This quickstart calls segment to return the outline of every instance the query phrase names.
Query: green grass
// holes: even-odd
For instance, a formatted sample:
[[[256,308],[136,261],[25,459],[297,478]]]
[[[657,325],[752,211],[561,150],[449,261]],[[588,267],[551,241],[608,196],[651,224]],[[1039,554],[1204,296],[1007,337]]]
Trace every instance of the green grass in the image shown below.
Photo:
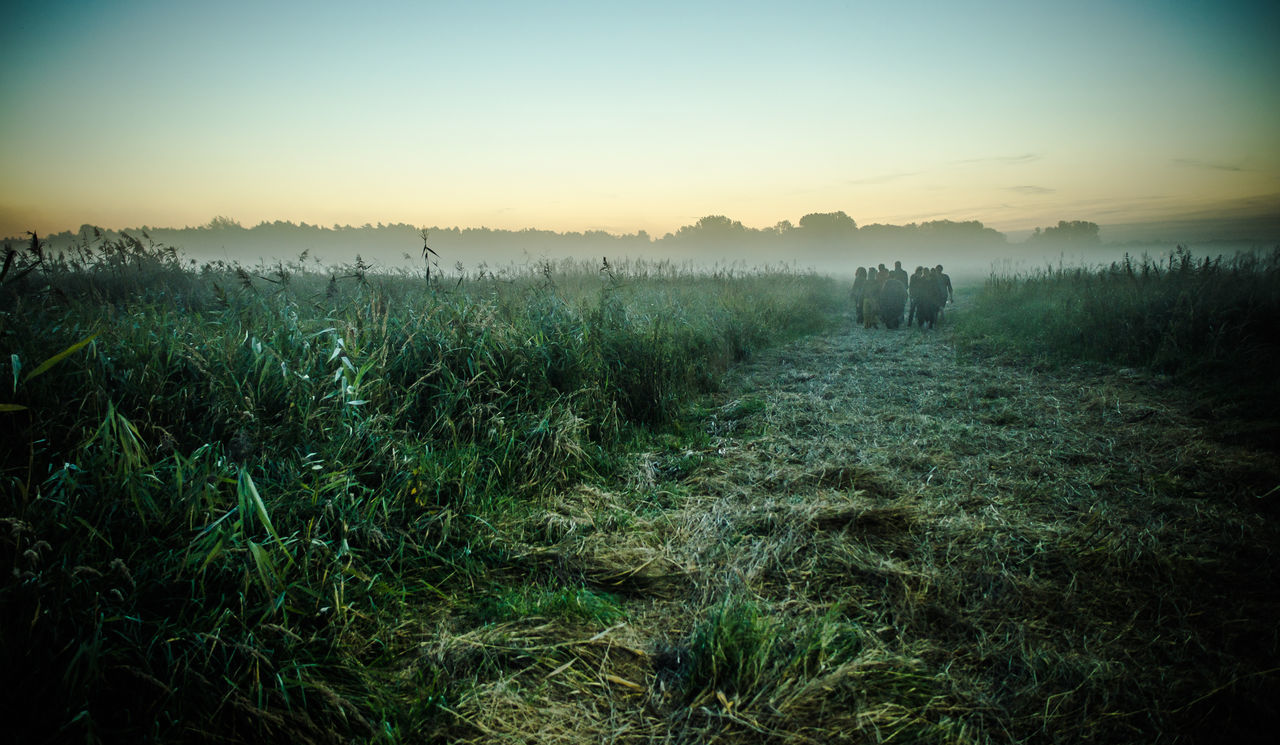
[[[1148,369],[1157,373],[1173,375],[1226,394],[1223,398],[1245,400],[1276,415],[1279,401],[1272,377],[1263,373],[1280,362],[1280,347],[1275,330],[1280,323],[1280,248],[1264,255],[1244,253],[1229,258],[1197,259],[1182,247],[1163,259],[1124,260],[1099,269],[1053,267],[1025,276],[992,275],[958,328],[962,346],[974,352],[1056,363],[1085,361]]]
[[[487,623],[500,623],[531,618],[548,618],[584,623],[603,628],[624,619],[626,614],[615,596],[588,588],[521,586],[499,591],[482,599],[475,611],[478,617]]]
[[[743,741],[785,741],[796,732],[811,731],[839,741],[897,742],[966,742],[963,725],[947,716],[959,708],[960,699],[944,676],[933,674],[922,660],[884,650],[862,625],[837,611],[792,616],[757,600],[731,594],[711,609],[692,631],[688,652],[690,660],[684,675],[687,714],[700,710],[722,720],[725,732],[737,728]],[[697,740],[711,737],[703,730],[688,739]]]
[[[621,617],[618,603],[569,579],[513,589],[500,525],[566,485],[608,477],[629,445],[674,425],[689,398],[714,388],[724,368],[768,344],[823,328],[842,297],[831,279],[785,272],[697,272],[668,265],[543,265],[533,272],[377,275],[360,261],[325,274],[295,264],[185,266],[172,249],[123,238],[53,258],[34,246],[10,252],[0,284],[0,418],[0,557],[7,570],[0,592],[0,661],[6,726],[19,740],[328,742],[351,739],[422,740],[442,702],[467,683],[438,668],[414,665],[411,683],[396,673],[424,627],[463,612],[493,623],[530,614],[601,625]]]

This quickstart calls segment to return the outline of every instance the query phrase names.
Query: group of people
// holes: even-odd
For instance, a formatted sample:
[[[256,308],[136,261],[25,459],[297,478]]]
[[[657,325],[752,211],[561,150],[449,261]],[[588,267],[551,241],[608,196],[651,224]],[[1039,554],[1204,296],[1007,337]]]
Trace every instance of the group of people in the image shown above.
[[[857,322],[867,328],[876,328],[882,321],[886,328],[895,329],[901,326],[905,309],[908,327],[915,323],[922,328],[934,328],[941,319],[943,305],[955,299],[950,279],[940,264],[931,269],[919,265],[909,277],[899,260],[891,271],[882,263],[877,268],[859,267],[856,272],[851,294],[855,307]]]

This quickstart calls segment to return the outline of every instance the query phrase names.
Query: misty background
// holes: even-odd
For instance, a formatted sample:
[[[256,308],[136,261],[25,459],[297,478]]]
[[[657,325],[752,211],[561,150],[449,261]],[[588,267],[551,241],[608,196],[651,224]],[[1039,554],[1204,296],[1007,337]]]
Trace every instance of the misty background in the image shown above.
[[[1091,265],[1108,263],[1126,255],[1160,257],[1182,244],[1198,255],[1230,254],[1247,250],[1269,250],[1280,245],[1280,218],[1195,218],[1178,221],[1107,226],[1084,220],[1067,221],[1008,235],[976,221],[937,220],[901,225],[877,224],[861,225],[843,211],[806,214],[794,223],[786,219],[766,228],[753,228],[724,215],[710,215],[659,237],[642,231],[620,235],[603,231],[561,232],[529,228],[520,230],[417,226],[404,223],[324,226],[275,220],[247,227],[230,217],[218,216],[203,225],[178,228],[146,226],[115,231],[85,224],[78,230],[39,236],[50,252],[128,235],[147,243],[170,246],[195,263],[223,261],[249,265],[299,261],[318,270],[359,261],[385,271],[423,269],[423,236],[434,253],[433,266],[448,273],[532,266],[544,261],[576,260],[598,264],[606,258],[615,265],[630,260],[670,262],[695,268],[783,266],[850,277],[857,267],[899,261],[909,270],[919,265],[943,264],[956,281],[978,281],[994,272],[1024,271],[1048,264]],[[15,247],[30,239],[15,235],[4,242]]]

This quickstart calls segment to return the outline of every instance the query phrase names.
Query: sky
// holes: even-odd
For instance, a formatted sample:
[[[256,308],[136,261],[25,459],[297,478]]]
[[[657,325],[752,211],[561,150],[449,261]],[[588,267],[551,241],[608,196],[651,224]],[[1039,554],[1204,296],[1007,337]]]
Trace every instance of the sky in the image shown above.
[[[225,215],[247,226],[274,219],[323,225],[403,222],[416,225],[666,234],[707,215],[726,215],[758,229],[815,212],[845,211],[860,224],[973,219],[1007,232],[1081,218],[1105,225],[1236,210],[1245,202],[1280,207],[1280,3],[1127,1],[1017,2],[518,2],[245,2],[9,0],[0,29],[0,235],[73,230],[86,223],[109,228],[196,226]]]

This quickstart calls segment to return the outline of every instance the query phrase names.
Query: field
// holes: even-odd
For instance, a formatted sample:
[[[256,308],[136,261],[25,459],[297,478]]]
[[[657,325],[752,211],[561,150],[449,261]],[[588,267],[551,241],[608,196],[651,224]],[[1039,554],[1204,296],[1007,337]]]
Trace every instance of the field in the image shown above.
[[[0,556],[11,568],[0,591],[0,662],[5,723],[22,741],[305,742],[1189,742],[1270,740],[1280,698],[1277,485],[1275,358],[1276,260],[1156,264],[1000,278],[961,294],[938,332],[855,329],[844,286],[824,277],[777,270],[694,271],[669,265],[551,266],[522,271],[386,276],[357,263],[326,274],[301,262],[273,267],[188,266],[162,247],[118,240],[60,259],[14,252],[0,287],[4,372]],[[1143,350],[1124,358],[1053,327],[1060,320],[1082,336]],[[1092,326],[1126,316],[1121,332]]]

